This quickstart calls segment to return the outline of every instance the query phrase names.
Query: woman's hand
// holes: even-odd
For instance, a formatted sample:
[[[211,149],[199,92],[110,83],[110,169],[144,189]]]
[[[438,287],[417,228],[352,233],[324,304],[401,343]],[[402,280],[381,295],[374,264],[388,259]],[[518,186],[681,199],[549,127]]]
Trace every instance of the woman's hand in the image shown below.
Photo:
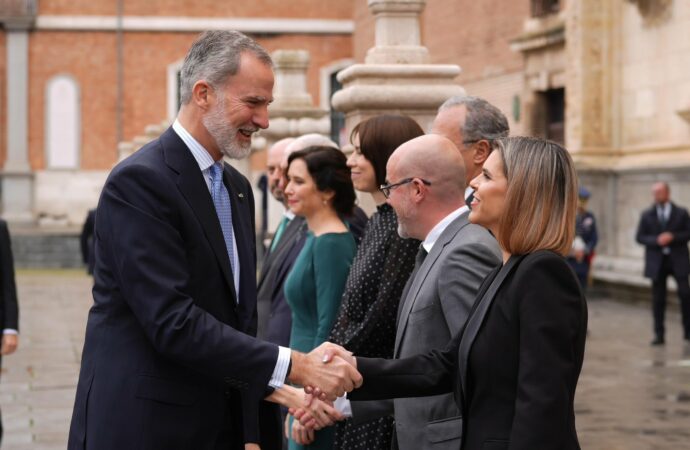
[[[302,425],[308,428],[313,428],[317,430],[333,425],[338,421],[346,419],[330,402],[324,401],[318,399],[312,398],[301,408],[295,410],[291,409],[290,412]]]
[[[304,445],[308,445],[314,442],[315,438],[314,434],[314,430],[305,427],[296,419],[292,421],[292,438],[297,444]]]

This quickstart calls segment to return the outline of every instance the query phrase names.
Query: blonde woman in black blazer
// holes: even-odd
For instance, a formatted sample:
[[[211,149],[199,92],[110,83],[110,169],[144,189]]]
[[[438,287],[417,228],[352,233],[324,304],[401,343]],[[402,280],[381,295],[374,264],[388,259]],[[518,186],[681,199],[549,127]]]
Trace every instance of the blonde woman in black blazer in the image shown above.
[[[503,252],[503,265],[495,270],[485,279],[465,328],[445,349],[401,360],[357,358],[358,369],[364,378],[363,387],[347,395],[354,400],[433,395],[452,390],[463,413],[463,450],[534,450],[579,449],[575,426],[573,399],[583,360],[587,320],[587,308],[576,277],[564,258],[574,237],[577,190],[576,176],[572,160],[565,149],[554,143],[534,138],[512,137],[493,142],[494,150],[485,163],[483,173],[471,182],[475,192],[470,221],[486,227],[496,236]],[[340,349],[333,346],[330,352],[339,353]]]

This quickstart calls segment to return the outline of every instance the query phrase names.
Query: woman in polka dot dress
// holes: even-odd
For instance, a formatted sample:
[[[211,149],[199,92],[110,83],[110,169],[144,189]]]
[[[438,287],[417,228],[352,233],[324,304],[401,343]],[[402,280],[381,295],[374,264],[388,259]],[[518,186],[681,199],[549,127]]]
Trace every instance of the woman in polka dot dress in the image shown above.
[[[399,145],[424,133],[420,126],[411,118],[398,115],[380,115],[359,123],[351,132],[351,142],[355,148],[348,161],[355,190],[370,194],[377,205],[377,210],[369,220],[349,274],[337,318],[329,339],[360,356],[392,358],[395,338],[397,311],[403,288],[413,268],[420,241],[400,238],[397,232],[398,225],[394,210],[387,204],[379,186],[385,184],[387,159]],[[347,450],[389,450],[394,429],[392,415],[365,420],[358,420],[358,412],[365,416],[373,416],[370,411],[363,411],[364,405],[350,405],[345,401],[336,406],[345,405],[346,416],[353,413],[353,418],[337,424],[334,449]]]

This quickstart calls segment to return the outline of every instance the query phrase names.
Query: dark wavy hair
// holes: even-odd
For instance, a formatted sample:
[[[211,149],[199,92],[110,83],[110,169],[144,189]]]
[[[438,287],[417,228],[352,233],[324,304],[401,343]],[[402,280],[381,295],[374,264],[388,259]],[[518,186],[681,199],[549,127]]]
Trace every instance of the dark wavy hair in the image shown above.
[[[313,146],[291,153],[288,158],[288,168],[293,161],[299,159],[304,161],[308,171],[315,183],[318,190],[322,192],[333,191],[333,206],[336,212],[341,215],[351,214],[354,206],[356,197],[351,179],[350,170],[346,163],[346,156],[339,150],[331,147],[319,146]]]
[[[389,157],[399,146],[408,141],[424,134],[423,130],[417,122],[410,117],[392,114],[384,114],[367,119],[357,124],[353,129],[350,135],[350,143],[358,134],[360,145],[361,154],[372,164],[375,173],[377,186],[385,184],[386,176],[386,167]]]

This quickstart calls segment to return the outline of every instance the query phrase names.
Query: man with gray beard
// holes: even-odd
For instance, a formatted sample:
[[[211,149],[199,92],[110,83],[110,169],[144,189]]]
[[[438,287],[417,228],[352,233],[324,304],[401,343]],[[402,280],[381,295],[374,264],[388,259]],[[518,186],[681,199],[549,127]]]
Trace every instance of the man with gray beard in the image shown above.
[[[186,55],[181,74],[181,109],[173,126],[113,169],[103,188],[96,215],[95,236],[94,303],[89,313],[82,362],[68,442],[68,450],[167,449],[241,450],[256,449],[261,440],[256,418],[260,399],[286,382],[323,387],[332,399],[361,383],[361,378],[348,359],[322,364],[322,348],[307,355],[253,338],[256,331],[256,252],[254,242],[254,205],[251,186],[245,177],[223,161],[223,155],[235,159],[249,155],[252,132],[268,127],[268,110],[274,82],[271,59],[263,48],[243,34],[231,31],[203,32]]]

